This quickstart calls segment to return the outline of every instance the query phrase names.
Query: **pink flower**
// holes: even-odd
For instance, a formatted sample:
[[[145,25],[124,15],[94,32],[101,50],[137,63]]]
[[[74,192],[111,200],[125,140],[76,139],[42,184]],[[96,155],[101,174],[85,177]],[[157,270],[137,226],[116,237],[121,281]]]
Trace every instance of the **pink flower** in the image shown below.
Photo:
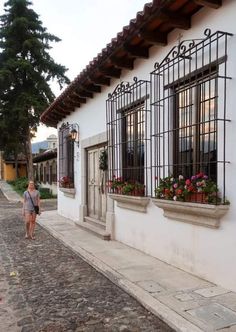
[[[175,189],[179,186],[178,185],[176,182],[173,186],[174,190]]]
[[[188,178],[185,182],[185,183],[187,186],[191,185],[191,180],[189,179]]]
[[[204,174],[205,173],[201,172],[197,174],[196,177],[199,178],[203,178]]]

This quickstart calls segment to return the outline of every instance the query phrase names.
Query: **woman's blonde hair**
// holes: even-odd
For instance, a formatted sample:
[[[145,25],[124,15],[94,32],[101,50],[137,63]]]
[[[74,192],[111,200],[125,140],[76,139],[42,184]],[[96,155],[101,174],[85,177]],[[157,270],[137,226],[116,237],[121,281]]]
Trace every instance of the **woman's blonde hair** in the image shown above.
[[[29,180],[28,183],[28,188],[31,183],[34,185],[35,188],[35,182],[33,180]]]

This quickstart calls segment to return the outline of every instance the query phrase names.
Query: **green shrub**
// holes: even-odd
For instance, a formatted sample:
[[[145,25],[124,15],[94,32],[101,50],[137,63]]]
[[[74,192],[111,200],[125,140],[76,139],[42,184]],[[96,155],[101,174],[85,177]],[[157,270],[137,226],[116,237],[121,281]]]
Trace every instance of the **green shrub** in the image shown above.
[[[11,185],[12,185],[15,191],[21,195],[22,195],[27,188],[28,184],[28,179],[26,177],[23,177],[19,178],[15,180],[11,181],[6,181]]]
[[[54,198],[54,196],[52,194],[51,190],[48,188],[41,188],[41,187],[38,189],[40,193],[40,198],[43,199],[47,199]]]
[[[26,192],[28,185],[28,180],[26,177],[22,177],[15,180],[9,181],[6,182],[11,185],[12,185],[13,189],[22,196],[25,190]],[[56,196],[52,194],[51,190],[48,188],[44,188],[40,187],[40,185],[36,183],[35,185],[37,190],[39,190],[40,194],[40,198],[43,199],[55,198]]]

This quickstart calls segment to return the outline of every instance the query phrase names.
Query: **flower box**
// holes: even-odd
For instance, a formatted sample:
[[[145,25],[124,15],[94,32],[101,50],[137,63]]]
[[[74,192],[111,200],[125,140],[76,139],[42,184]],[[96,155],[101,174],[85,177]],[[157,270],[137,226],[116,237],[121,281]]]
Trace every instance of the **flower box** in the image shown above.
[[[125,181],[120,177],[113,176],[112,180],[109,180],[107,184],[107,185],[110,189],[109,192],[112,193],[121,195],[134,196],[141,196],[141,197],[145,196],[145,185],[134,180],[131,180]]]
[[[195,192],[197,193],[192,193],[186,197],[185,201],[188,202],[203,203],[207,203],[207,197],[206,193],[202,192]]]
[[[227,213],[229,209],[229,205],[223,205],[203,204],[188,202],[177,201],[173,201],[162,199],[152,199],[152,201],[155,205],[163,210],[164,217],[168,219],[174,220],[175,222],[179,221],[190,224],[212,228],[220,228],[220,221],[223,216]]]
[[[221,199],[219,194],[219,190],[216,182],[208,178],[209,177],[205,174],[201,172],[195,175],[194,175],[187,179],[186,179],[181,175],[177,178],[170,176],[160,179],[156,178],[159,184],[155,189],[155,198],[160,199],[178,201],[185,202],[217,204],[217,205],[221,203]]]

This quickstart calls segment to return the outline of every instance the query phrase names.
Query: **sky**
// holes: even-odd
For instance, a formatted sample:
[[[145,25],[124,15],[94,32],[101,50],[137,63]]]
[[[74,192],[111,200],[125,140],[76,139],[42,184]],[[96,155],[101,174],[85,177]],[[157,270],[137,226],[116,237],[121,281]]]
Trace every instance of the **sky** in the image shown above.
[[[60,38],[61,42],[51,44],[52,48],[50,53],[54,60],[68,68],[67,75],[72,81],[100,51],[123,29],[123,26],[128,25],[130,20],[136,17],[137,12],[143,10],[144,4],[151,1],[145,0],[52,0],[31,0],[34,11],[39,15],[44,27],[46,27],[49,33],[53,34]],[[43,125],[39,127],[37,135],[33,142],[45,140],[51,134],[56,134],[56,129],[50,128]],[[61,92],[54,82],[51,87],[57,97]],[[0,0],[0,14],[2,14],[5,1]]]

